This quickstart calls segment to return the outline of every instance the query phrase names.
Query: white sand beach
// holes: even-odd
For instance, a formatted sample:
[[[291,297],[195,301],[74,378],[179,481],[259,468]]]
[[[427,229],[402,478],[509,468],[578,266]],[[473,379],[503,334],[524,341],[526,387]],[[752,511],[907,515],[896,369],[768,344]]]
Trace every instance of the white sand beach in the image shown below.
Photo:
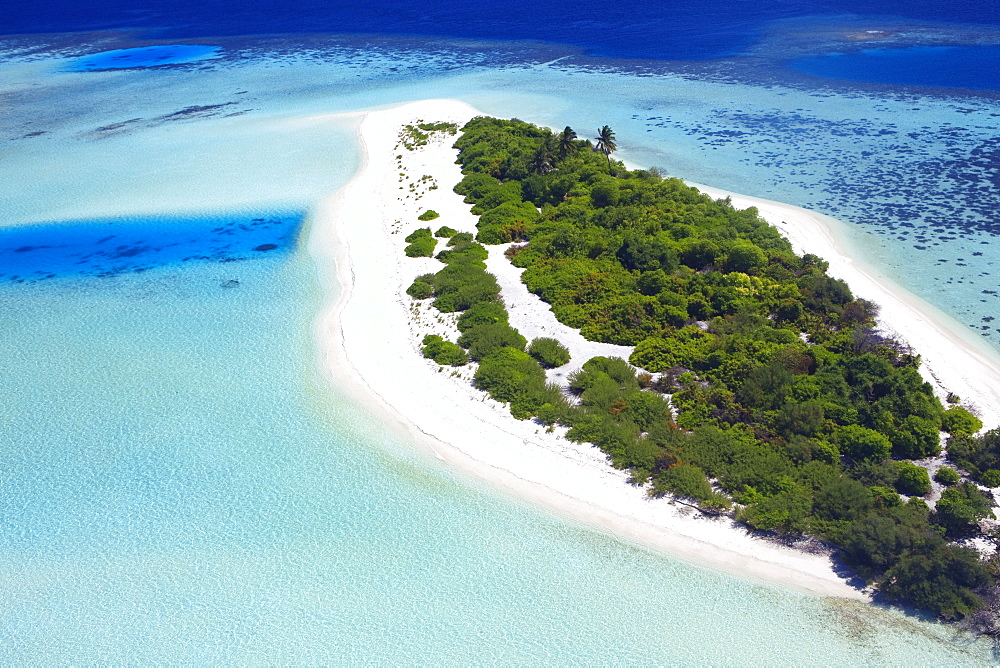
[[[454,467],[576,521],[687,561],[760,581],[827,596],[866,598],[836,574],[830,559],[752,537],[728,519],[709,518],[688,507],[662,499],[650,499],[643,490],[629,485],[625,474],[610,467],[600,450],[568,441],[530,421],[515,421],[504,407],[470,386],[471,371],[443,370],[419,354],[419,341],[424,333],[453,333],[454,316],[442,316],[404,294],[415,276],[441,267],[437,260],[406,258],[404,236],[422,224],[416,217],[428,208],[442,214],[428,225],[474,231],[475,218],[452,188],[461,177],[450,135],[412,151],[397,147],[399,127],[419,120],[464,122],[478,113],[462,101],[428,100],[364,114],[357,129],[364,156],[362,168],[348,185],[322,202],[312,213],[309,247],[328,283],[342,287],[336,299],[321,314],[315,327],[324,369],[334,382],[371,410]],[[947,318],[852,262],[825,217],[794,207],[732,194],[736,206],[757,205],[763,216],[783,229],[796,248],[828,258],[833,275],[846,279],[857,294],[882,305],[882,317],[923,354],[938,383],[979,407],[988,426],[996,426],[996,406],[1000,405],[1000,364],[950,328]],[[513,323],[526,337],[554,336],[570,347],[576,365],[597,354],[627,356],[628,348],[591,343],[557,322],[546,306],[517,280],[519,272],[504,261],[501,249],[492,249],[489,268],[498,275]],[[731,193],[705,188],[715,198]]]

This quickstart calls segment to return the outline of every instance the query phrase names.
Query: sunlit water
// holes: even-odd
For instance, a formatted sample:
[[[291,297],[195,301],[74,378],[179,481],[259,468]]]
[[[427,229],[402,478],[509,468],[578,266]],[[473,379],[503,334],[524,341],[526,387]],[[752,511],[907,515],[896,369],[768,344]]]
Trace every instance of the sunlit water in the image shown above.
[[[0,232],[0,439],[5,453],[0,461],[0,656],[4,662],[231,662],[889,664],[983,663],[991,649],[945,627],[865,605],[817,599],[695,568],[550,517],[442,469],[328,384],[317,372],[310,324],[335,287],[318,285],[299,225],[315,202],[345,183],[358,165],[353,110],[430,97],[458,97],[490,113],[588,132],[608,122],[616,129],[625,159],[720,187],[818,208],[878,234],[857,233],[886,271],[919,263],[923,271],[904,275],[908,285],[971,325],[989,313],[992,217],[991,161],[997,104],[988,99],[821,90],[764,80],[764,72],[669,73],[617,62],[574,59],[549,47],[450,45],[431,50],[407,40],[218,40],[218,58],[111,71],[66,72],[70,59],[91,52],[84,46],[28,54],[14,42],[0,76],[9,106],[0,126],[6,145],[0,175],[5,231]]]

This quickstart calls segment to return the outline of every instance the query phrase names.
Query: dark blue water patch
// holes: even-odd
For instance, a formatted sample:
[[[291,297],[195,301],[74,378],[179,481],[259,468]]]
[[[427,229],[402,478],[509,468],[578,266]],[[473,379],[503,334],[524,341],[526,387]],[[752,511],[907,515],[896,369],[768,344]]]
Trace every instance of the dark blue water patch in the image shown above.
[[[74,59],[66,69],[68,71],[89,71],[115,69],[140,68],[189,63],[217,57],[221,47],[202,45],[158,45],[106,51]]]
[[[1000,46],[990,45],[968,46],[918,46],[894,49],[867,49],[849,53],[830,53],[793,59],[788,65],[792,70],[824,78],[898,85],[917,85],[985,90],[1000,90]]]
[[[204,0],[200,2],[177,2],[173,0],[122,0],[114,2],[80,2],[68,0],[14,0],[5,4],[2,29],[6,34],[71,32],[116,29],[146,29],[148,34],[170,39],[200,39],[208,36],[316,33],[402,35],[466,39],[531,40],[572,45],[593,56],[684,60],[726,57],[743,52],[767,23],[777,20],[818,15],[892,16],[923,21],[987,24],[1000,24],[996,0],[964,0],[960,4],[914,0],[784,0],[778,3],[755,0],[637,0],[626,3],[609,3],[602,0],[579,0],[570,5],[560,0],[540,0],[522,8],[467,0],[376,0],[372,2],[350,2],[346,0],[289,0],[279,3],[268,0]]]
[[[159,267],[190,262],[238,262],[285,255],[292,251],[304,216],[300,213],[180,218],[140,218],[93,220],[38,224],[0,230],[0,281],[22,283],[72,276],[111,276],[124,273],[138,273]]]

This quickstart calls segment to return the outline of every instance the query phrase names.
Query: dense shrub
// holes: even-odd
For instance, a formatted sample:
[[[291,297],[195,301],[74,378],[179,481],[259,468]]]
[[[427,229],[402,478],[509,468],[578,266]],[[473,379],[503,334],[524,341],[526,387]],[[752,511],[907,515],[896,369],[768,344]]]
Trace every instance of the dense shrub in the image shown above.
[[[681,464],[660,472],[653,477],[653,490],[655,494],[663,494],[669,492],[681,498],[688,498],[700,501],[707,500],[713,496],[713,491],[706,475],[699,467],[689,464]]]
[[[423,356],[429,358],[442,365],[461,366],[468,362],[469,358],[465,351],[458,345],[454,343],[446,341],[439,335],[426,335],[422,341],[423,346],[422,351]]]
[[[432,210],[426,210],[418,216],[418,220],[424,221],[428,221],[436,219],[440,216],[436,211]],[[435,235],[438,236],[447,236],[445,235]]]
[[[451,227],[446,226],[442,226],[433,234],[437,237],[444,238],[450,238],[455,236],[459,232]]]
[[[424,228],[419,228],[410,233],[405,239],[406,243],[411,243],[416,241],[419,239],[432,237],[431,229],[428,227]]]
[[[912,414],[907,416],[901,421],[893,425],[891,432],[892,452],[895,457],[911,459],[921,459],[934,456],[940,453],[940,436],[937,423],[932,420]]]
[[[450,248],[467,242],[471,242],[474,240],[474,236],[470,233],[464,232],[459,232],[451,236],[447,244]]]
[[[523,351],[527,341],[519,332],[508,324],[498,322],[482,324],[466,330],[458,339],[458,344],[469,350],[469,354],[474,360],[479,361],[493,352],[502,348],[509,348]]]
[[[996,469],[988,469],[981,473],[978,480],[984,485],[988,487],[1000,487],[1000,470]]]
[[[429,257],[433,256],[437,240],[429,236],[421,236],[405,247],[405,254],[409,257]]]
[[[960,474],[955,470],[946,466],[942,466],[935,472],[934,479],[935,480],[943,485],[950,486],[960,481]]]
[[[570,361],[570,353],[568,349],[555,339],[544,337],[533,339],[526,351],[533,357],[545,368],[552,368],[562,366]]]
[[[896,489],[901,493],[910,496],[923,496],[929,493],[931,489],[930,478],[927,469],[906,461],[896,463],[899,473],[896,483]]]
[[[954,406],[945,411],[942,415],[942,430],[952,435],[972,435],[982,429],[983,425],[982,421],[964,408],[959,406]]]
[[[1000,429],[993,429],[979,436],[953,436],[948,439],[947,450],[948,459],[959,468],[968,472],[972,478],[986,484],[983,478],[986,472],[992,469],[1000,469]],[[1000,486],[1000,480],[996,483]]]
[[[457,327],[463,333],[474,327],[485,324],[508,324],[508,313],[502,301],[480,301],[475,303],[458,318]]]
[[[483,262],[489,257],[489,253],[485,247],[480,244],[470,241],[466,241],[451,245],[437,256],[442,262],[449,263],[455,261],[459,261],[468,263]]]
[[[457,252],[447,258],[447,266],[435,274],[433,280],[436,298],[434,302],[435,307],[444,312],[464,311],[480,301],[493,301],[499,298],[500,289],[494,277],[485,271],[485,265],[476,255],[483,248],[477,244],[470,244],[465,253]]]
[[[949,535],[957,537],[965,536],[974,532],[976,523],[981,519],[992,516],[992,508],[996,505],[992,498],[981,491],[972,483],[965,482],[946,489],[936,504],[934,516],[934,521],[944,527]]]
[[[474,376],[474,383],[477,388],[487,391],[495,399],[506,402],[530,405],[534,403],[536,408],[544,403],[546,390],[544,370],[527,354],[515,348],[502,347],[492,351],[488,356],[482,358]]]
[[[433,285],[424,281],[416,280],[407,288],[406,293],[413,298],[419,300],[426,299],[432,296],[434,291]]]
[[[485,244],[493,244],[508,243],[528,238],[539,216],[537,209],[531,203],[507,201],[487,211],[480,218],[476,239]]]
[[[668,423],[670,419],[670,410],[669,403],[659,394],[647,391],[639,391],[628,394],[625,398],[623,407],[617,407],[615,414],[620,414],[623,418],[632,422],[643,432],[647,432],[659,424]]]
[[[835,433],[835,439],[841,453],[855,461],[868,460],[878,460],[887,458],[891,452],[891,444],[888,438],[879,432],[857,425],[848,425],[843,427]]]

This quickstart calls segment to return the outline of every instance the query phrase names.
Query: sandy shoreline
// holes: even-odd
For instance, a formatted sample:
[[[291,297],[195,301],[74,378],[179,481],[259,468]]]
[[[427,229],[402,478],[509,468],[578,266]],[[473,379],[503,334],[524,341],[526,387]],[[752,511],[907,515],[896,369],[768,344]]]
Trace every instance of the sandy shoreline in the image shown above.
[[[478,113],[462,101],[430,100],[363,114],[357,131],[364,159],[360,171],[348,185],[321,203],[313,213],[309,247],[327,281],[341,285],[340,295],[322,313],[315,327],[325,373],[363,405],[453,466],[565,516],[682,559],[756,580],[821,595],[866,598],[836,574],[829,557],[806,553],[752,537],[728,519],[709,519],[684,506],[647,498],[643,490],[627,485],[625,473],[612,469],[596,448],[567,441],[529,421],[515,421],[504,407],[471,387],[468,368],[454,374],[419,356],[418,343],[422,333],[453,331],[454,316],[444,316],[404,295],[414,276],[441,267],[436,260],[405,258],[403,237],[421,224],[415,217],[429,207],[442,214],[431,226],[443,225],[474,232],[475,218],[452,188],[461,176],[449,135],[411,152],[397,146],[399,127],[419,120],[464,122]],[[883,321],[890,322],[922,354],[938,391],[948,388],[979,408],[988,427],[997,426],[1000,401],[1000,362],[936,310],[851,260],[848,244],[835,233],[840,222],[797,207],[699,186],[713,197],[731,196],[736,207],[757,206],[762,216],[780,228],[799,252],[812,252],[829,260],[831,274],[847,280],[856,294],[881,304]],[[544,305],[517,281],[518,271],[502,260],[502,249],[491,249],[490,270],[497,274],[511,309],[512,323],[528,336],[569,336]],[[570,346],[579,352],[578,364],[592,354],[613,354],[616,348],[581,340]]]
[[[728,519],[708,519],[686,507],[648,498],[644,491],[627,485],[625,473],[612,469],[597,448],[568,442],[530,422],[511,419],[506,407],[485,398],[463,378],[452,376],[418,354],[419,331],[446,331],[434,314],[416,309],[404,292],[414,276],[441,265],[435,260],[405,258],[403,236],[420,225],[415,216],[430,207],[443,215],[434,223],[472,231],[475,219],[451,189],[460,176],[450,138],[413,152],[394,150],[400,125],[418,120],[463,122],[477,113],[462,102],[434,99],[364,115],[357,134],[365,157],[360,171],[348,185],[320,204],[313,213],[309,248],[328,281],[338,280],[342,291],[315,323],[324,372],[356,399],[453,466],[575,520],[694,563],[764,582],[822,595],[865,598],[837,575],[828,556],[810,554],[753,538]],[[407,184],[432,174],[439,185],[416,201]],[[402,154],[406,177],[402,182],[394,156]]]

